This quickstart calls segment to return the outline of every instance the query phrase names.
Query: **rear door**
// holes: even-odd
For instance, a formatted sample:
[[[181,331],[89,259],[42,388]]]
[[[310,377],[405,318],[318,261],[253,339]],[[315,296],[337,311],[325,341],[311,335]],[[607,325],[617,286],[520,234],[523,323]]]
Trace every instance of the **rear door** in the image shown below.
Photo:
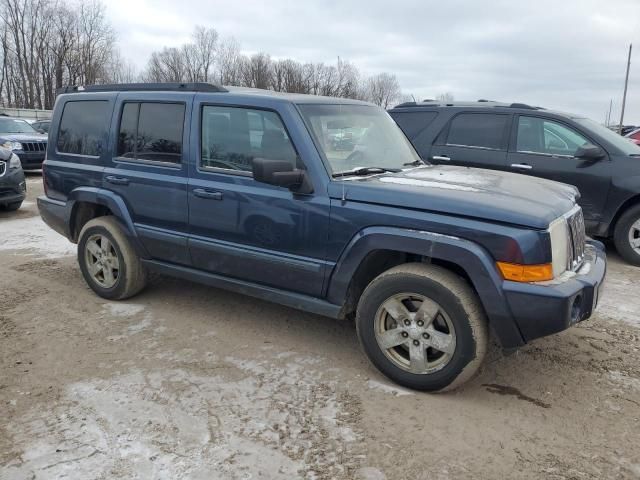
[[[193,94],[175,93],[164,93],[162,102],[143,93],[124,92],[119,95],[112,126],[111,159],[104,172],[103,185],[123,198],[130,213],[139,237],[149,253],[153,258],[173,263],[190,264],[187,243],[188,219],[187,188],[187,163],[189,135],[188,120],[190,114]]]
[[[508,141],[512,115],[507,113],[499,113],[463,112],[455,115],[438,136],[432,149],[429,161],[436,164],[445,164],[501,170],[506,170],[506,158]]]
[[[577,186],[581,194],[580,200],[588,230],[592,229],[600,220],[609,193],[611,174],[611,163],[607,157],[594,161],[589,161],[577,158],[574,155],[579,147],[586,143],[598,144],[584,133],[566,123],[553,119],[532,115],[519,115],[514,118],[514,126],[508,156],[508,164],[512,171],[549,179]]]

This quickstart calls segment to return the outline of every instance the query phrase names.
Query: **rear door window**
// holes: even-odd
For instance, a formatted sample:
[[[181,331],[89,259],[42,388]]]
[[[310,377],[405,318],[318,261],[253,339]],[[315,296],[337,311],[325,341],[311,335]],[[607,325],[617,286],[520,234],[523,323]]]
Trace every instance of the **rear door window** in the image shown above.
[[[58,132],[57,145],[58,152],[63,153],[90,156],[98,156],[102,153],[103,141],[108,125],[109,105],[108,101],[90,100],[92,101],[72,101],[65,104]]]
[[[179,103],[126,102],[123,107],[118,136],[118,147],[117,156],[125,159],[181,164],[182,156],[182,145],[185,109],[185,104]]]
[[[447,145],[456,146],[464,146],[496,150],[501,150],[505,149],[505,141],[510,115],[502,114],[468,113],[456,115],[451,122],[446,142]]]

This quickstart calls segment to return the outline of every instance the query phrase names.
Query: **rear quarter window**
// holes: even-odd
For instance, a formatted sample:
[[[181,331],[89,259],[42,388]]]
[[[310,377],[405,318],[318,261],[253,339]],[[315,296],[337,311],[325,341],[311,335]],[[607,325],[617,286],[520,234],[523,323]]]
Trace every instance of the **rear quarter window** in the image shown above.
[[[65,104],[58,132],[57,147],[58,152],[63,153],[91,156],[99,156],[102,151],[102,144],[109,121],[109,101],[97,100],[89,101],[70,101]]]
[[[422,131],[430,125],[437,116],[437,112],[431,111],[426,112],[397,112],[391,113],[391,115],[401,129],[410,140],[412,140],[418,136]]]

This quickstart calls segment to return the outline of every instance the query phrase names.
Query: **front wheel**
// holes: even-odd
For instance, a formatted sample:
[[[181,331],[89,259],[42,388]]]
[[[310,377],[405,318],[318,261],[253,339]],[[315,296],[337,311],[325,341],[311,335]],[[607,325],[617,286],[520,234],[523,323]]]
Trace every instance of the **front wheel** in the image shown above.
[[[101,297],[112,300],[120,300],[128,298],[140,292],[146,284],[146,272],[133,247],[127,239],[117,220],[111,216],[103,216],[91,220],[82,228],[78,241],[78,262],[84,278],[88,285]]]
[[[636,205],[628,210],[619,218],[614,231],[614,240],[618,253],[629,263],[636,266],[640,266],[640,205]]]
[[[398,266],[385,272],[372,281],[362,295],[358,305],[356,323],[359,339],[368,357],[379,370],[396,383],[416,390],[431,391],[451,390],[461,385],[472,377],[478,371],[487,350],[488,336],[487,323],[483,309],[475,293],[464,280],[446,269],[432,265],[413,263]]]

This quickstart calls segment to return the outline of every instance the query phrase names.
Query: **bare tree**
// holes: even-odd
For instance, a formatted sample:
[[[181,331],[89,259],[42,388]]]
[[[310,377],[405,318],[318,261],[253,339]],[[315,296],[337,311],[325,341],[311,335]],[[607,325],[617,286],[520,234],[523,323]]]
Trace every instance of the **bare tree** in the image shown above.
[[[370,78],[367,83],[367,99],[373,103],[386,109],[399,98],[400,98],[401,94],[399,83],[395,75],[384,72]]]
[[[241,83],[243,58],[240,52],[240,44],[233,38],[229,38],[219,43],[217,51],[217,77],[221,85],[240,85]]]
[[[272,63],[269,55],[261,52],[244,59],[241,70],[242,76],[242,82],[243,86],[264,89],[268,89],[272,83]]]

